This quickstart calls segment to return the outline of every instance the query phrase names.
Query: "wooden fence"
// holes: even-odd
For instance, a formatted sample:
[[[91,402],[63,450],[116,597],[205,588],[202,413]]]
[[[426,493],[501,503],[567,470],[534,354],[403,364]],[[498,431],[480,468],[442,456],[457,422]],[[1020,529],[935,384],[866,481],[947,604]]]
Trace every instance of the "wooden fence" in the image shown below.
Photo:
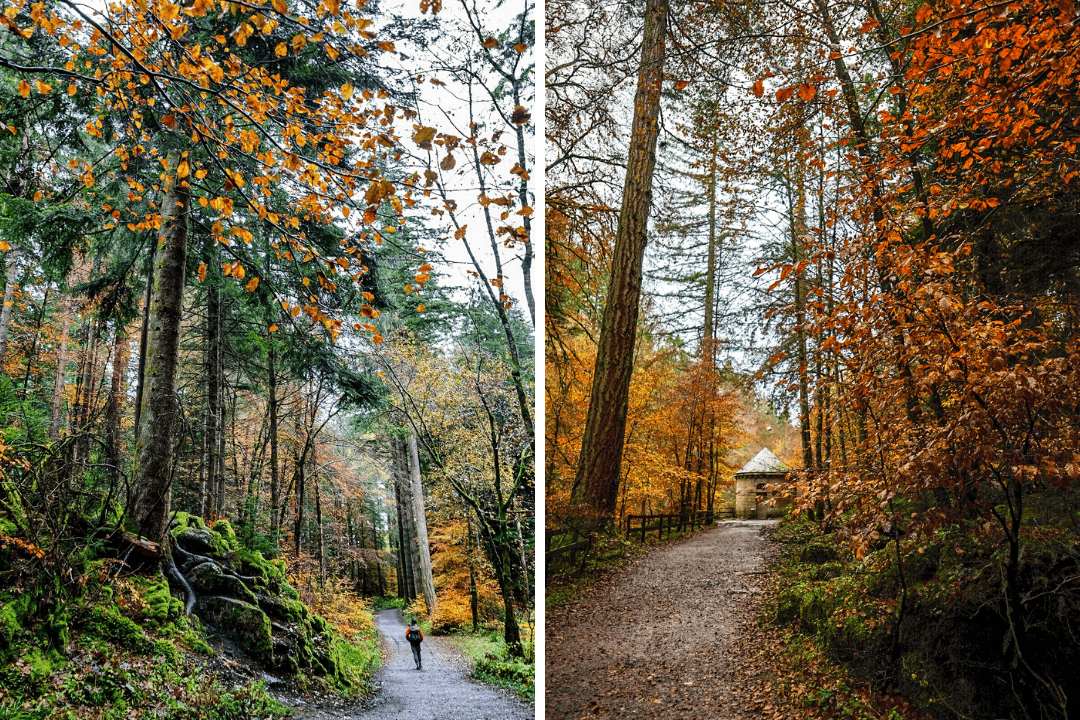
[[[587,553],[591,548],[592,541],[588,528],[562,528],[553,530],[545,530],[545,561],[549,566],[552,561],[563,554],[570,553],[572,560],[575,553],[582,552]]]
[[[627,515],[625,522],[625,533],[627,537],[640,533],[641,542],[645,542],[647,533],[656,530],[658,539],[663,539],[665,533],[669,535],[674,531],[683,531],[688,527],[692,530],[696,527],[702,527],[712,524],[718,517],[734,517],[734,507],[722,507],[710,513],[703,511],[695,511],[687,513],[640,515]],[[639,527],[633,527],[636,520]]]

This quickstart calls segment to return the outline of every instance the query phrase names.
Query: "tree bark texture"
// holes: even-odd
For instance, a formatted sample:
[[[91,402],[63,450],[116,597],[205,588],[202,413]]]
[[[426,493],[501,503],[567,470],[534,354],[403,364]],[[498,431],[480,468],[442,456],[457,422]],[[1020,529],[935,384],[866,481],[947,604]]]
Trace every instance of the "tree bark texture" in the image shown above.
[[[647,224],[651,204],[665,48],[668,0],[648,0],[645,11],[644,32],[626,177],[612,260],[609,288],[604,310],[590,401],[575,484],[582,486],[587,504],[608,513],[615,511],[617,500],[642,280],[642,263],[647,240]]]
[[[412,489],[413,511],[415,522],[421,575],[420,575],[422,591],[427,609],[429,615],[435,611],[437,603],[433,577],[426,519],[426,512],[416,437],[411,432],[408,439],[409,469],[410,482]]]
[[[161,541],[167,530],[179,408],[176,393],[183,297],[187,251],[187,218],[190,202],[189,188],[171,179],[162,208],[164,228],[156,248],[153,279],[154,291],[149,310],[144,385],[138,442],[135,451],[134,481],[130,509],[140,534],[154,541]]]
[[[54,442],[59,439],[59,434],[64,418],[63,405],[66,398],[66,379],[68,359],[68,346],[70,330],[72,307],[72,297],[68,294],[62,302],[59,334],[60,341],[58,353],[49,436]]]
[[[6,356],[10,324],[14,302],[14,292],[17,276],[17,268],[20,252],[17,248],[9,250],[5,259],[6,263],[5,284],[3,298],[3,305],[0,309],[0,373],[4,373],[4,367]]]

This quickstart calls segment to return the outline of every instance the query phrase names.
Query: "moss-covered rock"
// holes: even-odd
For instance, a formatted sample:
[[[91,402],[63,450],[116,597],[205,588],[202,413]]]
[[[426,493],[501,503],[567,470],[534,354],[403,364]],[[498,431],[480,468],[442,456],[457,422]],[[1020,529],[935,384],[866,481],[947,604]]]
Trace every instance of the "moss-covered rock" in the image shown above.
[[[240,549],[239,541],[229,521],[225,519],[220,519],[214,523],[212,529],[214,533],[218,534],[225,545],[228,552],[236,553]]]
[[[247,653],[257,660],[268,665],[273,664],[273,654],[274,642],[270,620],[264,612],[255,605],[243,601],[220,597],[210,599],[208,603],[217,616],[217,624],[221,630],[235,639]]]
[[[125,616],[114,606],[96,606],[91,611],[85,629],[87,633],[112,643],[137,654],[147,655],[153,653],[153,643],[143,633],[137,624]]]
[[[167,580],[161,576],[140,579],[137,584],[139,588],[142,600],[146,604],[141,613],[141,618],[152,626],[164,625],[170,616],[177,617],[183,610],[183,603],[171,595]]]
[[[212,562],[206,562],[195,567],[188,574],[194,588],[198,593],[208,595],[222,595],[244,601],[253,605],[258,605],[258,600],[255,594],[238,578],[225,572],[220,566]]]

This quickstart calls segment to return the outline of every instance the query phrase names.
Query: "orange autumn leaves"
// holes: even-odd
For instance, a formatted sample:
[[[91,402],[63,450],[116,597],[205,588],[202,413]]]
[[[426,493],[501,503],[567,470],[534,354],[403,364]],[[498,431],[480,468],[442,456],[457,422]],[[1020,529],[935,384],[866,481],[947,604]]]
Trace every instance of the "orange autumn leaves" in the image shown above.
[[[851,546],[861,554],[895,526],[908,533],[930,532],[962,514],[986,516],[988,533],[1009,534],[1006,512],[982,500],[1000,490],[1018,497],[1080,480],[1074,412],[1080,356],[1073,329],[1080,304],[1070,288],[1074,280],[1045,244],[1056,242],[1055,225],[1080,194],[1080,166],[1076,150],[1080,113],[1075,88],[1080,81],[1080,65],[1073,50],[1080,41],[1080,23],[1074,2],[992,3],[976,0],[924,4],[894,28],[870,19],[859,28],[868,46],[886,45],[893,71],[843,89],[843,77],[788,77],[775,98],[793,106],[814,100],[829,122],[845,126],[827,150],[850,149],[828,175],[852,178],[839,199],[842,214],[854,220],[833,246],[809,237],[808,253],[837,262],[837,279],[814,303],[812,329],[821,339],[823,363],[842,367],[841,413],[863,424],[857,455],[818,474],[806,485],[806,499],[829,504]],[[844,101],[875,121],[859,128],[846,108],[829,104],[839,89],[852,92]],[[813,84],[828,91],[801,98],[802,81]],[[936,508],[911,512],[926,497],[939,497]],[[764,77],[750,89],[753,96],[766,97]]]
[[[19,37],[50,45],[60,60],[55,68],[40,68],[18,83],[20,96],[52,93],[54,77],[63,77],[68,95],[84,92],[95,102],[86,132],[112,145],[120,171],[86,168],[81,180],[93,194],[104,194],[97,171],[129,184],[128,198],[104,197],[111,222],[106,229],[121,225],[135,232],[161,229],[163,218],[146,210],[146,160],[161,164],[160,186],[171,176],[191,189],[194,201],[213,213],[206,224],[221,243],[253,242],[255,226],[281,262],[321,263],[327,289],[337,284],[334,274],[359,282],[366,268],[349,260],[365,245],[397,230],[413,200],[416,173],[391,181],[382,174],[388,161],[401,157],[408,131],[395,126],[416,116],[413,110],[390,103],[385,90],[356,90],[349,83],[317,93],[289,83],[272,63],[247,61],[252,39],[292,33],[290,41],[276,45],[275,57],[294,56],[306,62],[348,63],[376,52],[394,52],[393,44],[376,38],[373,20],[361,16],[362,5],[329,0],[305,8],[280,0],[238,4],[200,0],[184,5],[164,0],[136,0],[108,5],[105,20],[75,8],[60,16],[26,0],[4,0],[3,23]],[[325,255],[307,238],[305,223],[332,223],[335,216],[349,218],[350,207],[362,209],[338,255]],[[194,31],[196,19],[213,16],[221,29],[212,38]],[[158,150],[165,134],[187,150],[171,160]],[[237,264],[228,273],[254,292],[260,282]],[[317,307],[309,315],[336,336],[340,324]],[[276,196],[284,188],[292,198],[285,208]]]
[[[721,486],[731,483],[731,470],[722,459],[741,438],[734,421],[741,402],[722,382],[715,367],[671,348],[650,347],[647,340],[639,340],[638,359],[631,383],[617,516],[639,512],[644,504],[654,512],[679,512],[680,495],[687,489],[714,482]],[[571,496],[592,383],[592,372],[595,362],[595,346],[583,335],[563,336],[561,349],[547,352],[546,388],[547,507],[551,523],[583,511]],[[705,494],[700,499],[704,510]]]

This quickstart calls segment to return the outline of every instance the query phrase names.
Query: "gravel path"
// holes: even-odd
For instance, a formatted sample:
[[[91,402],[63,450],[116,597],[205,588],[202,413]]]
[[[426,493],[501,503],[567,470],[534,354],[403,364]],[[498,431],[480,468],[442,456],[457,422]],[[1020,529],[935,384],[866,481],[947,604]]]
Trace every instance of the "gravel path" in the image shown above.
[[[739,655],[747,642],[753,642],[754,620],[772,547],[764,535],[777,521],[727,521],[713,529],[653,550],[630,564],[625,571],[596,584],[583,600],[548,614],[546,625],[546,720],[641,717],[686,720],[730,720],[756,716],[736,688],[744,686],[746,668]]]
[[[375,617],[383,652],[383,664],[375,681],[380,687],[374,699],[363,706],[310,706],[298,709],[297,720],[534,720],[534,708],[507,691],[481,684],[468,677],[468,663],[457,649],[446,638],[427,636],[422,644],[423,670],[416,670],[410,646],[405,637],[407,627],[398,610],[382,610]]]

